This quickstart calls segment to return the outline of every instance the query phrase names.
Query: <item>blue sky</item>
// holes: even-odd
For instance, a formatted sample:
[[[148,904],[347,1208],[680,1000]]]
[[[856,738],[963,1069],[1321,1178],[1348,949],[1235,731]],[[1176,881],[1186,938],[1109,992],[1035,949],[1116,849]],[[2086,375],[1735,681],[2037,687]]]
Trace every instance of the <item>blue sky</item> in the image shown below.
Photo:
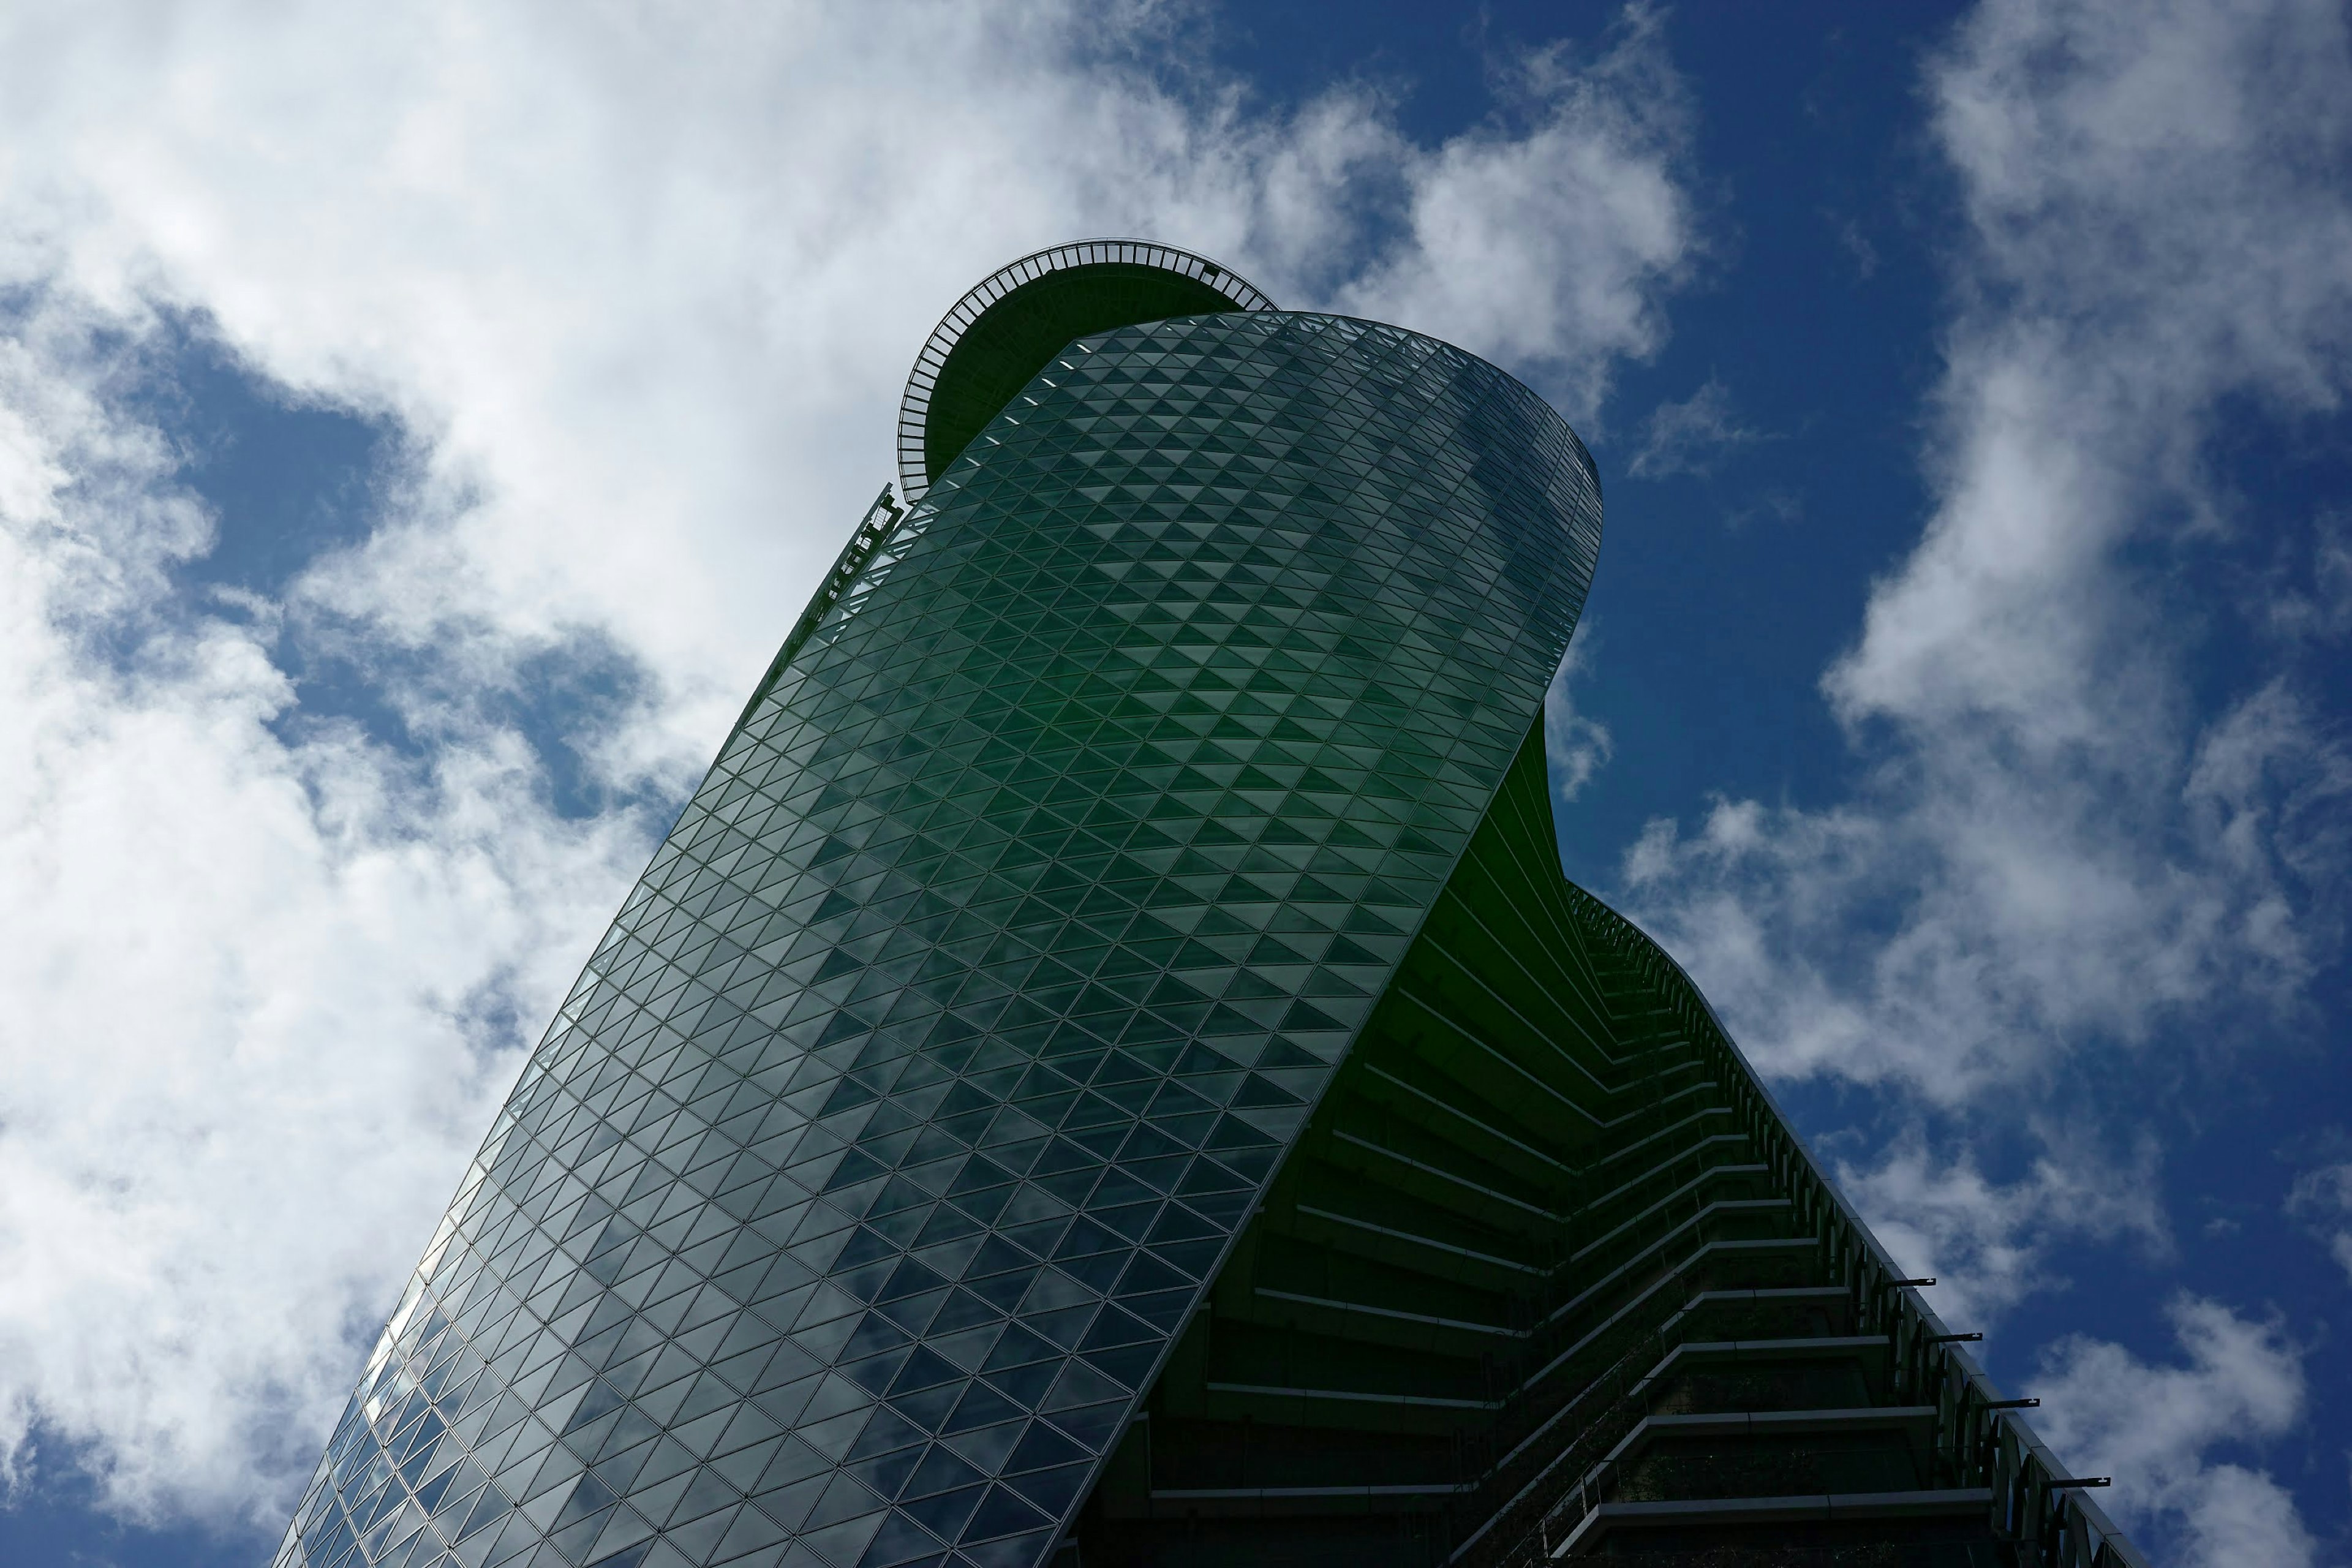
[[[2160,1563],[2352,1562],[2352,993],[2344,959],[2352,801],[2352,65],[2341,6],[2293,0],[1987,0],[1977,5],[1031,5],[688,12],[493,4],[250,15],[237,6],[13,6],[0,28],[0,1561],[102,1565],[259,1563],[387,1307],[530,1040],[882,477],[899,380],[929,325],[965,286],[1024,250],[1096,233],[1143,233],[1216,255],[1288,305],[1371,314],[1452,339],[1515,370],[1569,414],[1601,464],[1609,517],[1599,577],[1551,716],[1565,865],[1681,956],[1885,1238],[2015,1390]]]

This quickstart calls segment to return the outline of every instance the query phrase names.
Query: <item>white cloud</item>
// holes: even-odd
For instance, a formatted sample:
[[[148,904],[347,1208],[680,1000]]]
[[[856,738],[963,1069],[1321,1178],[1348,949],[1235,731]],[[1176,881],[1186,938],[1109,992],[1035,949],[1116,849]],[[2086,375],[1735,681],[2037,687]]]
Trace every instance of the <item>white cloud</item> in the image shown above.
[[[1899,1267],[1914,1276],[1938,1279],[1933,1303],[1945,1321],[1966,1330],[1984,1330],[2027,1294],[2068,1283],[2052,1272],[2049,1252],[2063,1242],[2129,1237],[2152,1253],[2168,1252],[2171,1239],[2156,1183],[2157,1150],[2145,1142],[2129,1162],[2105,1161],[2053,1136],[2045,1141],[2069,1156],[2042,1155],[2020,1180],[2004,1184],[1990,1181],[1970,1154],[1939,1162],[1923,1131],[1914,1127],[1896,1139],[1870,1168],[1840,1163],[1836,1182]]]
[[[1570,648],[1546,693],[1544,714],[1547,761],[1552,787],[1560,801],[1572,802],[1614,753],[1611,731],[1600,721],[1580,713],[1575,707],[1572,687],[1577,680],[1589,676],[1599,638],[1597,624],[1589,616],[1580,621]]]
[[[516,1059],[650,844],[630,814],[567,821],[548,806],[547,766],[509,712],[534,704],[614,788],[676,792],[698,769],[889,461],[893,405],[905,364],[937,314],[978,276],[1030,247],[1090,233],[1145,232],[1218,254],[1291,304],[1331,301],[1454,336],[1589,411],[1617,357],[1651,352],[1695,237],[1681,182],[1687,132],[1655,20],[1639,12],[1594,54],[1549,50],[1524,61],[1494,120],[1434,147],[1413,142],[1376,96],[1343,89],[1284,113],[1254,113],[1236,83],[1145,72],[1165,24],[1151,6],[569,7],[515,3],[411,7],[17,5],[0,13],[0,297],[16,314],[0,365],[0,979],[13,1003],[0,1031],[0,1453],[23,1463],[28,1431],[86,1458],[119,1509],[273,1521]],[[388,418],[408,447],[369,537],[256,596],[201,586],[216,528],[136,400],[179,328],[189,322],[286,397]],[[413,731],[411,752],[303,710],[295,652],[334,658]],[[532,685],[536,659],[608,648],[642,690],[576,710],[554,709]]]
[[[2287,423],[2340,407],[2352,366],[2352,200],[2337,176],[2352,143],[2352,78],[2342,8],[2321,0],[2123,6],[2084,0],[1990,0],[1967,21],[1928,75],[1935,131],[1966,205],[1947,363],[1927,461],[1935,508],[1911,556],[1874,587],[1858,642],[1826,672],[1822,689],[1867,768],[1851,798],[1816,810],[1721,800],[1695,831],[1654,822],[1624,865],[1637,910],[1694,971],[1767,1070],[1888,1083],[1950,1103],[2059,1071],[2085,1046],[2134,1047],[2188,1022],[2225,1050],[2291,1001],[2332,940],[2345,847],[2333,822],[2352,787],[2328,691],[2284,653],[2219,709],[2200,711],[2189,675],[2202,579],[2193,563],[2246,532],[2292,535],[2307,520],[2254,515],[2208,479],[2201,454],[2221,409]]]
[[[1660,479],[1682,474],[1705,476],[1727,451],[1761,439],[1759,432],[1741,423],[1733,411],[1728,390],[1719,379],[1712,376],[1685,400],[1660,404],[1645,420],[1642,444],[1626,468],[1629,476]]]
[[[2326,1244],[2333,1259],[2352,1278],[2352,1161],[2310,1170],[2301,1174],[2293,1184],[2286,1205],[2289,1213],[2304,1221]]]
[[[297,1467],[349,1371],[340,1348],[387,1303],[393,1260],[419,1244],[519,1058],[502,1005],[551,1005],[594,935],[572,912],[611,902],[644,851],[637,824],[557,821],[537,797],[537,763],[509,734],[457,732],[413,776],[350,725],[322,725],[291,744],[272,732],[296,692],[275,661],[276,616],[248,604],[162,619],[174,566],[210,546],[213,520],[172,479],[173,454],[104,401],[107,363],[76,325],[37,317],[0,353],[0,398],[11,414],[0,453],[0,701],[12,743],[0,749],[0,879],[11,890],[0,954],[0,1460],[19,1460],[34,1424],[65,1445],[91,1444],[99,1478],[129,1502],[186,1495],[241,1504],[257,1471]],[[92,657],[91,642],[111,636],[136,639],[119,661]]]
[[[2035,1425],[2065,1465],[2078,1474],[2112,1474],[2116,1489],[2099,1497],[2128,1529],[2152,1525],[2175,1549],[2172,1562],[2224,1568],[2256,1563],[2285,1568],[2314,1563],[2317,1547],[2287,1491],[2264,1470],[2208,1457],[2218,1445],[2250,1445],[2287,1433],[2302,1420],[2307,1394],[2299,1349],[2286,1342],[2277,1323],[2249,1321],[2216,1301],[2184,1295],[2172,1301],[2168,1313],[2187,1365],[2149,1364],[2117,1344],[2076,1336],[2053,1346],[2027,1391],[2043,1400]]]
[[[2322,644],[2340,640],[2352,631],[2352,514],[2330,510],[2318,518],[2308,537],[2284,540],[2283,559],[2253,577],[2249,617],[2284,641]]]
[[[1415,326],[1529,375],[1579,420],[1598,410],[1615,358],[1654,353],[1666,335],[1659,282],[1682,278],[1696,252],[1693,205],[1678,176],[1690,131],[1686,95],[1665,57],[1660,14],[1640,5],[1627,8],[1610,49],[1588,63],[1564,44],[1532,54],[1505,83],[1511,115],[1406,163],[1404,223],[1410,238],[1337,292],[1340,310]]]

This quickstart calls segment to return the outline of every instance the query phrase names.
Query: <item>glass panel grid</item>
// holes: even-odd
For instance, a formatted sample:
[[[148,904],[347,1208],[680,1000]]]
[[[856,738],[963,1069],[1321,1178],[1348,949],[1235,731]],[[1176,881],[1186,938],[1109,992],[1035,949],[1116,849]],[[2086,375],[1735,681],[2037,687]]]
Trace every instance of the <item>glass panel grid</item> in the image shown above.
[[[538,1565],[1029,1563],[1049,1549],[1393,969],[1502,779],[1571,631],[1598,545],[1599,500],[1587,458],[1555,415],[1500,372],[1432,340],[1361,321],[1272,312],[1169,321],[1079,341],[981,433],[754,702],[593,956],[481,1149],[353,1398],[280,1554],[280,1563]]]

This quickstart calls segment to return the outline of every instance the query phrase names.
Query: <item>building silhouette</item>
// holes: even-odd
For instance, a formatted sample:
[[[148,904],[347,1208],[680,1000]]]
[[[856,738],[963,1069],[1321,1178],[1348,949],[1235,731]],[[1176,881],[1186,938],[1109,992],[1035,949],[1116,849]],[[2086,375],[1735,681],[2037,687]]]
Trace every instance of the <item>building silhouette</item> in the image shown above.
[[[1654,1563],[2137,1563],[1829,1186],[1688,980],[1647,937],[1560,875],[1540,715],[1596,564],[1602,502],[1591,458],[1553,410],[1503,372],[1441,342],[1378,323],[1287,311],[1203,258],[1139,242],[1089,242],[1015,262],[958,303],[918,359],[899,430],[901,505],[884,489],[534,1052],[386,1328],[279,1552],[280,1568],[895,1568],[903,1564],[1485,1564],[1634,1552]]]

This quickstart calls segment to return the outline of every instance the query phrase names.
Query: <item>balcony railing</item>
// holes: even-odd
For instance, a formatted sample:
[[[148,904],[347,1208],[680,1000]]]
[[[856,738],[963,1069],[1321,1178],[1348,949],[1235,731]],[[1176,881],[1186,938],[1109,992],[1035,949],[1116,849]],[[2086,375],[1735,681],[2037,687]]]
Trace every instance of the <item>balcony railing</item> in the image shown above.
[[[1794,1205],[1795,1233],[1816,1240],[1821,1266],[1849,1295],[1857,1333],[1885,1339],[1891,1359],[1893,1405],[1933,1408],[1933,1447],[1940,1485],[1990,1489],[1994,1533],[2034,1568],[2147,1568],[2144,1559],[2042,1443],[1905,1277],[1813,1160],[1689,976],[1646,933],[1572,884],[1570,894],[1588,930],[1651,982],[1716,1068],[1738,1125]],[[1572,1399],[1528,1434],[1488,1476],[1528,1477],[1451,1555],[1454,1563],[1531,1564],[1575,1529],[1610,1487],[1591,1485],[1607,1454],[1645,1414],[1636,1387],[1641,1375],[1682,1340],[1679,1312],[1618,1355]],[[1576,1435],[1541,1459],[1549,1435],[1565,1430]]]

